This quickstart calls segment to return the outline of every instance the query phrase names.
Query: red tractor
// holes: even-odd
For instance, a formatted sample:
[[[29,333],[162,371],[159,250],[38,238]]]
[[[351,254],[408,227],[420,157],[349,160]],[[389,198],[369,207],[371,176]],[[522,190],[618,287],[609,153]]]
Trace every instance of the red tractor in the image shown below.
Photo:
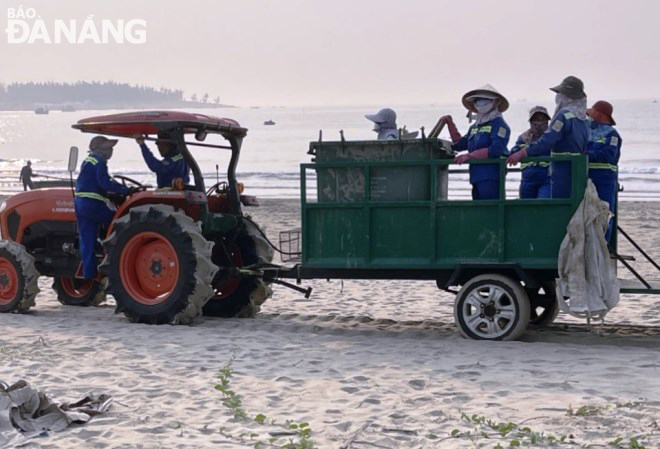
[[[122,312],[132,321],[156,324],[167,323],[187,323],[197,316],[245,317],[254,315],[271,293],[270,285],[262,279],[248,275],[250,266],[268,264],[272,259],[272,250],[258,226],[242,212],[241,204],[253,204],[255,199],[243,195],[235,174],[242,142],[247,130],[233,120],[180,112],[150,111],[108,115],[83,119],[72,127],[83,132],[123,137],[142,135],[148,140],[156,140],[153,135],[169,133],[192,171],[194,184],[168,189],[153,190],[128,177],[114,176],[121,183],[139,187],[138,192],[118,202],[112,223],[99,237],[98,255],[103,279],[84,281],[79,278],[80,257],[72,188],[58,188],[30,191],[9,197],[0,208],[0,312],[26,312],[34,303],[39,275],[51,277],[60,302],[67,305],[86,306],[98,304],[107,292],[115,297],[118,312]],[[199,167],[187,148],[193,145],[229,150],[231,154],[226,180],[207,188]],[[208,134],[217,134],[226,139],[227,145],[202,143]],[[75,150],[70,157],[69,171],[75,170],[78,155]],[[192,135],[196,141],[187,141]]]

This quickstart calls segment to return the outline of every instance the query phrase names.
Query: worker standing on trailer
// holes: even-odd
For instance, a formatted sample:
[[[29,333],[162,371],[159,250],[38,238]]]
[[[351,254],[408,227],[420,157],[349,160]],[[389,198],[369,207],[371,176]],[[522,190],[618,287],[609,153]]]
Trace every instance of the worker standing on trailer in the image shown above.
[[[597,190],[600,199],[607,202],[611,213],[615,213],[616,194],[618,185],[618,165],[622,140],[617,130],[613,127],[616,123],[612,116],[613,108],[608,101],[598,101],[586,111],[590,119],[590,136],[587,148],[587,152],[589,159],[589,177],[593,182]],[[611,219],[605,237],[609,244],[612,231],[612,221]]]
[[[536,142],[510,156],[507,160],[508,165],[515,165],[527,157],[560,156],[585,154],[589,132],[586,120],[586,111],[587,99],[583,83],[578,77],[568,76],[557,86],[549,89],[556,92],[556,109],[547,132]],[[571,161],[558,161],[551,163],[550,171],[551,175],[551,198],[569,198],[571,194]]]
[[[184,184],[189,184],[189,169],[182,154],[178,150],[177,145],[172,140],[172,136],[167,133],[159,133],[156,145],[163,160],[159,160],[154,156],[146,145],[143,136],[136,136],[136,141],[140,146],[143,157],[149,169],[157,174],[157,188],[171,188],[175,179],[183,179]]]
[[[487,84],[479,88],[468,92],[462,97],[462,103],[468,110],[468,118],[476,120],[464,137],[460,135],[450,114],[439,119],[447,125],[453,142],[453,149],[457,151],[468,150],[454,159],[455,163],[461,164],[471,160],[495,159],[509,155],[507,147],[510,136],[510,129],[501,114],[509,108],[508,100],[492,86]],[[469,175],[472,188],[472,198],[476,200],[499,199],[500,168],[498,164],[471,164],[469,168]]]
[[[112,157],[113,147],[118,141],[101,136],[96,136],[91,140],[89,145],[90,153],[83,162],[76,182],[75,203],[75,212],[78,225],[80,249],[84,279],[94,279],[97,275],[97,263],[95,253],[95,249],[100,226],[107,227],[113,218],[115,211],[115,207],[108,198],[108,193],[116,193],[122,195],[129,195],[129,189],[110,179],[107,168],[107,161]]]
[[[528,162],[521,164],[522,173],[519,194],[521,199],[551,198],[551,185],[549,173],[549,162]],[[526,148],[531,144],[537,141],[543,134],[547,130],[550,117],[546,108],[542,106],[535,106],[529,112],[529,118],[530,128],[519,136],[511,152],[513,154]]]
[[[394,110],[389,108],[383,108],[375,114],[369,114],[365,115],[366,118],[374,123],[373,131],[378,134],[378,140],[394,140],[398,138],[398,130],[396,122],[397,116]]]

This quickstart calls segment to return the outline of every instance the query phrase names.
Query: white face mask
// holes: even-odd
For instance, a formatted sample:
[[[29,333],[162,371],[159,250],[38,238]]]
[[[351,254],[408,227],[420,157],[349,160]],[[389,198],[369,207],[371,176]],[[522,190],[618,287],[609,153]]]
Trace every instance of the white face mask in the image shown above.
[[[555,102],[558,107],[562,102],[563,98],[563,95],[560,93],[556,93],[555,98]]]
[[[474,104],[476,111],[480,114],[484,114],[492,110],[494,106],[494,100],[488,99],[477,99],[474,103]]]

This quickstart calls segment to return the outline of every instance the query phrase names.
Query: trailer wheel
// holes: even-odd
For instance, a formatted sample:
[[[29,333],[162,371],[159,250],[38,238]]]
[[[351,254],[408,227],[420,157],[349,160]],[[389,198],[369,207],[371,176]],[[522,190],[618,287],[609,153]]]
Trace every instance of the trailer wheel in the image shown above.
[[[93,306],[97,306],[105,300],[105,294],[101,291],[99,282],[95,280],[81,280],[69,277],[55,277],[52,287],[57,294],[57,298],[60,303],[64,305],[86,307]]]
[[[35,267],[35,260],[27,251],[23,246],[12,241],[4,240],[0,242],[0,313],[26,313],[35,303],[35,297],[39,291],[38,284],[39,273]]]
[[[213,244],[202,236],[200,226],[189,217],[167,205],[146,205],[136,207],[115,222],[113,232],[104,242],[106,257],[100,269],[108,276],[108,286],[106,290],[114,296],[117,303],[117,312],[123,312],[131,321],[152,324],[181,324],[188,323],[201,314],[203,305],[213,296],[211,282],[218,268],[210,260]]]
[[[530,325],[539,328],[552,324],[558,315],[559,311],[559,305],[556,299],[555,286],[554,282],[542,283],[541,289],[526,289],[530,302]]]
[[[216,293],[214,297],[205,304],[203,312],[205,316],[246,318],[253,317],[260,311],[260,306],[273,294],[270,286],[261,279],[248,277],[242,278],[233,278],[223,277],[220,272],[212,284]],[[272,249],[263,239],[251,222],[246,222],[246,232],[241,233],[235,242],[225,247],[223,243],[218,243],[214,249],[213,258],[214,263],[221,266],[233,265],[239,267],[252,265],[260,262],[264,263],[272,261]],[[227,262],[224,247],[232,260]]]
[[[521,336],[529,323],[530,307],[528,296],[522,286],[516,281],[508,277],[496,274],[487,274],[474,277],[463,286],[457,295],[454,306],[454,313],[455,321],[463,336],[473,339],[482,340],[513,340]]]

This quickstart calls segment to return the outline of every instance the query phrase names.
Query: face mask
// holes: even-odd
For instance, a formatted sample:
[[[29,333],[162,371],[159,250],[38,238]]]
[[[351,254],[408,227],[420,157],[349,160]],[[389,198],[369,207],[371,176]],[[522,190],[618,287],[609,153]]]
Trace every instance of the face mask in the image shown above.
[[[381,130],[382,126],[382,124],[380,123],[374,123],[374,126],[373,131],[375,132],[379,132]]]
[[[556,93],[555,98],[555,102],[558,107],[562,101],[562,94],[558,93]]]
[[[492,110],[494,104],[494,100],[486,99],[477,99],[474,103],[475,108],[479,114],[484,114]]]

